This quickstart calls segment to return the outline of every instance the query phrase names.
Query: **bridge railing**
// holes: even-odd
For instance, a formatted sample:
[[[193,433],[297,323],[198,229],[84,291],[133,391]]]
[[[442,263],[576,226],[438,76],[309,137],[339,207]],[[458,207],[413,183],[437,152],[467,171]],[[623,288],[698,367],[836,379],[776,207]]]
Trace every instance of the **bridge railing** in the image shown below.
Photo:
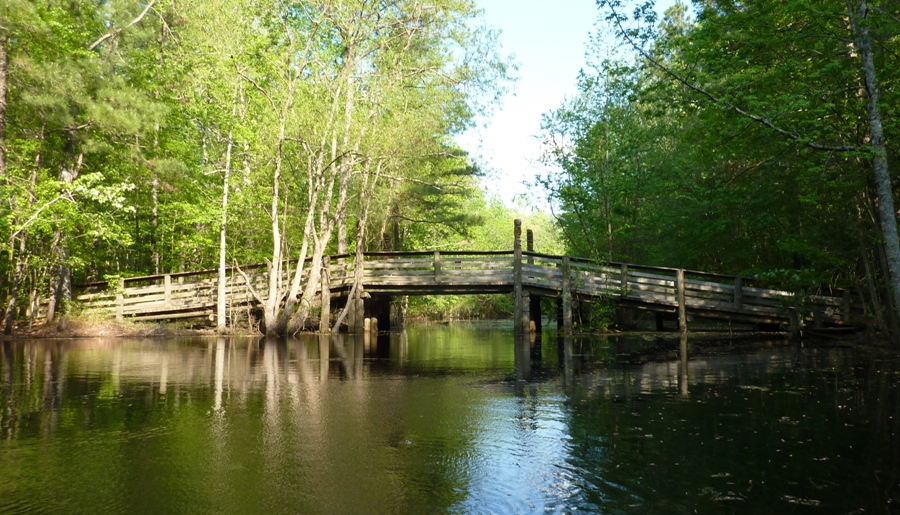
[[[494,293],[513,290],[515,251],[504,251],[454,251],[372,252],[364,254],[363,282],[367,289],[394,292],[452,293],[481,291]],[[153,320],[207,315],[213,313],[216,304],[217,269],[126,278],[113,285],[107,281],[82,285],[82,293],[76,298],[86,311]],[[847,324],[852,308],[848,291],[838,291],[828,295],[806,296],[800,302],[788,291],[763,288],[747,278],[686,270],[683,275],[686,309],[729,315],[784,320],[789,309],[800,309],[802,318]],[[618,263],[597,263],[587,259],[568,258],[570,288],[573,294],[584,296],[614,295],[626,303],[641,306],[678,307],[678,269]],[[535,294],[557,295],[562,291],[564,257],[527,251],[522,253],[522,286]],[[354,281],[356,264],[355,253],[329,257],[329,288],[336,294],[349,292]],[[234,268],[228,268],[226,294],[230,305],[254,303],[243,276]],[[265,264],[241,267],[255,290],[262,295],[266,295],[267,269]],[[285,261],[282,281],[290,281],[296,262]],[[303,268],[308,273],[308,261]]]
[[[385,289],[422,288],[437,289],[465,285],[474,287],[508,285],[512,281],[513,251],[416,251],[412,252],[368,252],[364,254],[363,273],[363,282],[368,289]],[[341,255],[331,258],[330,273],[330,287],[334,291],[349,290],[353,283],[356,265],[356,255]]]
[[[760,287],[755,279],[738,276],[684,270],[684,288],[687,308],[693,310],[716,311],[726,316],[742,314],[758,318],[767,316],[773,319],[783,319],[788,316],[791,309],[799,310],[799,316],[815,322],[826,321],[837,323],[848,323],[854,311],[862,312],[862,308],[852,304],[849,290],[837,289],[830,291],[831,295],[808,295],[798,299],[794,293],[783,290]],[[597,264],[589,260],[571,259],[573,291],[591,295],[614,294],[629,302],[677,307],[677,269],[618,263]]]
[[[115,314],[117,318],[130,317],[147,320],[187,318],[214,314],[217,299],[218,269],[123,278],[113,281],[103,281],[78,285],[80,292],[75,298],[84,314]],[[236,267],[228,267],[227,271],[226,296],[230,306],[255,302],[246,281]],[[266,263],[240,267],[250,281],[250,285],[265,299],[267,292],[268,273]],[[290,262],[285,262],[282,277],[282,281],[290,281],[293,271]],[[308,273],[307,266],[303,275]]]

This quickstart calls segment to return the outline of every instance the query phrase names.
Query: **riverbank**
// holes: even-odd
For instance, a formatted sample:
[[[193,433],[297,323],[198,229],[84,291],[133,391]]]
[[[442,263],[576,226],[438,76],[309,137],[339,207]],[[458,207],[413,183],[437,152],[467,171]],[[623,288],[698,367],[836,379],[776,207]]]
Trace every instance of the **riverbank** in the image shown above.
[[[214,328],[192,328],[170,323],[135,322],[86,319],[71,317],[63,317],[52,323],[16,327],[11,335],[0,335],[0,340],[40,339],[110,337],[166,337],[189,336],[210,336],[216,334]]]

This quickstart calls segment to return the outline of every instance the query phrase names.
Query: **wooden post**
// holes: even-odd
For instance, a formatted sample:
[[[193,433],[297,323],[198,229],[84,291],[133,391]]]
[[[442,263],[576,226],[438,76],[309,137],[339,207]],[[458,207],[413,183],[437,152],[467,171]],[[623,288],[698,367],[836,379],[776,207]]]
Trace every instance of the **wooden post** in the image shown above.
[[[351,303],[350,320],[348,325],[348,329],[351,334],[359,334],[363,332],[364,326],[364,300],[359,296],[348,299]]]
[[[519,219],[514,219],[514,251],[513,274],[514,314],[514,333],[519,336],[527,333],[527,309],[525,305],[526,300],[523,292],[522,265],[521,229],[522,221]]]
[[[436,283],[441,283],[441,260],[439,251],[434,251],[434,259],[433,263],[434,273],[434,278]]]
[[[330,304],[331,300],[330,289],[330,256],[325,256],[322,258],[321,287],[321,307],[319,329],[319,333],[326,333],[330,332]]]
[[[542,332],[541,297],[537,296],[533,298],[529,295],[528,301],[529,311],[528,315],[529,321],[529,331],[538,334]],[[526,248],[529,253],[534,252],[534,233],[532,229],[526,230]],[[534,257],[530,255],[526,258],[529,265],[534,265]]]
[[[164,303],[166,308],[171,308],[171,292],[172,294],[171,287],[172,287],[171,276],[170,274],[164,274]]]
[[[814,329],[822,329],[824,326],[823,315],[824,315],[821,309],[817,307],[813,307],[813,325]]]
[[[358,282],[355,292],[355,296],[352,300],[355,313],[355,323],[350,332],[354,334],[359,334],[363,332],[364,328],[365,306],[363,298],[364,296],[363,289],[365,259],[360,259],[358,266],[359,268],[355,272]],[[357,231],[360,231],[360,222],[357,220]]]
[[[624,296],[628,294],[628,263],[621,263],[621,277],[620,281],[621,291],[621,295]]]
[[[562,269],[562,307],[563,329],[563,334],[567,336],[572,334],[573,327],[572,316],[572,297],[570,279],[570,258],[564,255]]]
[[[790,340],[799,340],[802,336],[801,318],[796,308],[789,308],[789,324]]]
[[[115,313],[116,320],[122,320],[124,316],[124,279],[119,278],[117,282],[116,301],[116,315]]]
[[[533,332],[531,321],[531,297],[530,292],[522,290],[522,310],[520,314],[520,318],[518,323],[522,329],[522,334],[527,334]]]
[[[688,340],[686,332],[681,332],[680,342],[681,372],[679,380],[680,388],[680,392],[683,397],[689,397],[689,371],[688,348]]]
[[[678,318],[679,330],[683,333],[687,333],[687,320],[686,313],[685,290],[684,270],[679,268],[676,272],[676,299],[678,307]]]
[[[406,298],[405,296],[393,296],[390,301],[389,314],[389,326],[390,330],[398,330],[403,328],[404,324],[403,316],[404,312],[403,307],[403,303]]]
[[[841,317],[842,321],[846,324],[850,324],[851,308],[851,296],[849,290],[844,290],[843,293],[841,307]]]
[[[742,277],[736,276],[734,283],[734,292],[733,301],[735,310],[742,310]]]

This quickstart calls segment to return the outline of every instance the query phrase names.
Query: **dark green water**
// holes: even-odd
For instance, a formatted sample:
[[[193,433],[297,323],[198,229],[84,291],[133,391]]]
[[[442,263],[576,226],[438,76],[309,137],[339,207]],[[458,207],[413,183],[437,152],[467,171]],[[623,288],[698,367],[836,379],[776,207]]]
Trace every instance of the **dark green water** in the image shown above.
[[[567,344],[546,336],[539,346],[519,350],[509,330],[469,326],[430,326],[372,339],[344,337],[275,341],[240,339],[102,340],[3,342],[0,365],[0,513],[861,513],[900,513],[900,357],[871,350],[757,344],[716,348],[692,346],[686,375],[676,344],[655,358],[645,343],[581,339]]]

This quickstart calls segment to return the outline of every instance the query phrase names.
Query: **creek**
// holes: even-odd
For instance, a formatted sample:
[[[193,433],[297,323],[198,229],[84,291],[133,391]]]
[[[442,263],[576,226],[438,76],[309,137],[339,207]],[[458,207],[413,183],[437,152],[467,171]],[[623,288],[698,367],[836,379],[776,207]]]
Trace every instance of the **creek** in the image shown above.
[[[573,513],[900,513],[900,355],[871,348],[766,342],[690,341],[686,365],[676,343],[647,336],[627,338],[592,337],[558,340],[551,331],[535,342],[514,339],[509,324],[452,324],[413,326],[404,331],[370,337],[341,335],[272,340],[253,338],[93,339],[2,342],[0,389],[0,513]]]

